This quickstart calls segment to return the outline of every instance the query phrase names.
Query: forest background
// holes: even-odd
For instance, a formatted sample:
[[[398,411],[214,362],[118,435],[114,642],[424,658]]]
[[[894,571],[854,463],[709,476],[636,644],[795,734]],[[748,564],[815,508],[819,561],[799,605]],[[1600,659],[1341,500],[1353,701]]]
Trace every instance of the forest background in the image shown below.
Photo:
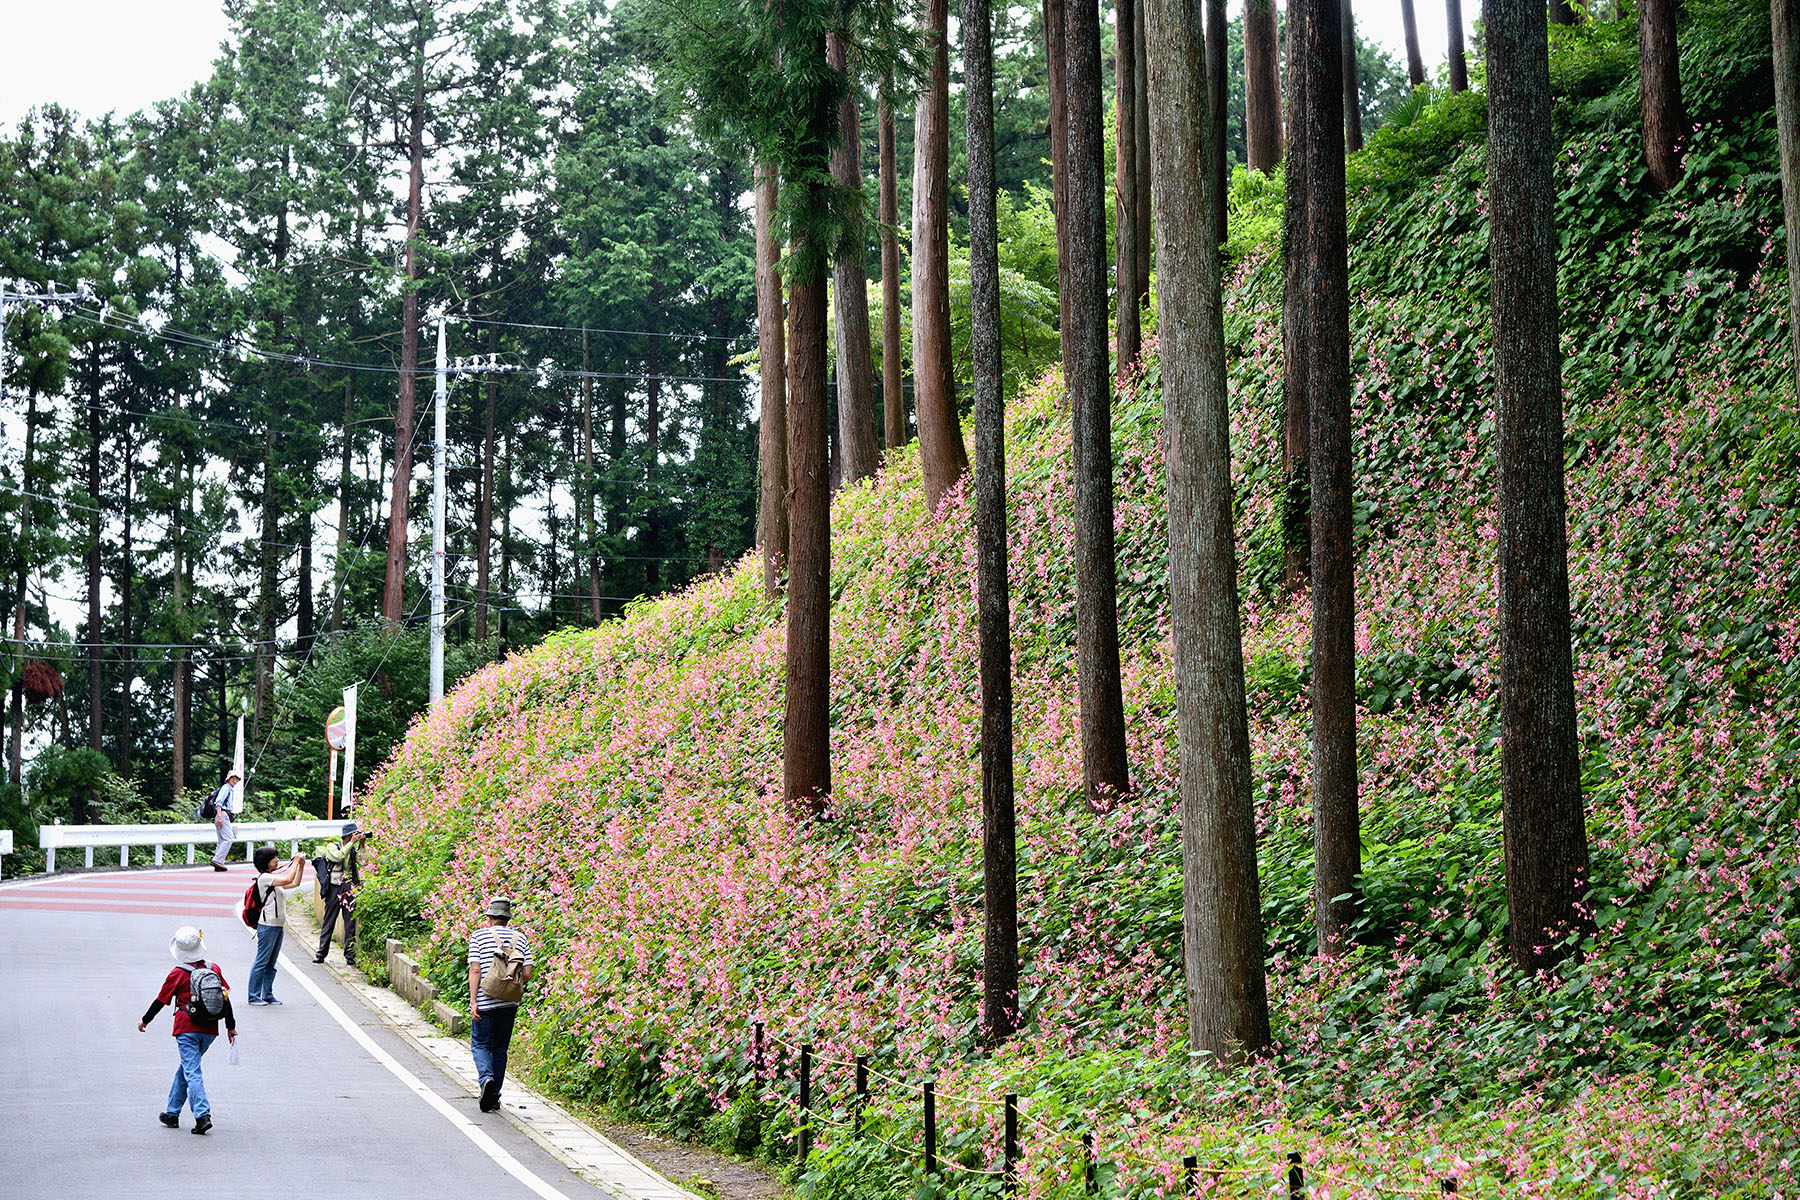
[[[326,718],[346,684],[362,682],[360,760],[379,763],[424,703],[430,378],[418,386],[412,430],[395,445],[407,301],[451,313],[451,353],[504,367],[451,382],[447,510],[450,679],[569,624],[592,624],[734,561],[755,542],[757,426],[754,265],[747,149],[700,127],[647,70],[643,7],[546,0],[356,6],[285,0],[227,6],[232,32],[207,81],[140,112],[90,117],[46,103],[0,139],[0,278],[27,294],[92,281],[93,295],[64,305],[15,304],[7,324],[0,498],[0,613],[5,613],[6,801],[16,820],[173,819],[193,806],[182,793],[216,783],[245,715],[255,813],[323,810]],[[996,9],[996,145],[1009,394],[1056,359],[1058,310],[1041,9]],[[953,359],[966,412],[970,379],[966,193],[958,184],[951,203]],[[1363,120],[1371,131],[1409,91],[1405,70],[1388,50],[1360,42]],[[1229,158],[1244,161],[1242,18],[1230,23]],[[391,546],[395,459],[408,461],[411,536]],[[913,123],[896,122],[900,212],[911,210]],[[861,80],[863,163],[877,162],[876,81]],[[951,178],[964,178],[960,66],[950,114]],[[879,227],[868,228],[870,321],[881,322]],[[409,240],[407,172],[420,162],[420,218]],[[390,552],[402,555],[399,607],[388,594]],[[841,471],[833,388],[833,485]]]

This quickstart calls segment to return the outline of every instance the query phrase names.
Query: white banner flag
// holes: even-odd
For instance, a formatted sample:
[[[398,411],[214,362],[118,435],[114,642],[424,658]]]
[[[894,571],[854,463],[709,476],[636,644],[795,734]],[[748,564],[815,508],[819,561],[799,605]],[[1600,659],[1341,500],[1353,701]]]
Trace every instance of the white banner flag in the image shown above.
[[[354,802],[354,771],[356,740],[357,706],[357,684],[344,689],[343,696],[344,750],[344,765],[342,780],[341,812],[346,817],[350,816]]]

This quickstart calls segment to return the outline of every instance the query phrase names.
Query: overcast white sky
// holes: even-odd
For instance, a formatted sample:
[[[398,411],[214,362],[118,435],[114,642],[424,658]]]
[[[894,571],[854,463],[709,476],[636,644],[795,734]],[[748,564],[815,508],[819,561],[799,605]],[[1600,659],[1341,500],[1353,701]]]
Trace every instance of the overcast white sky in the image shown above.
[[[206,76],[228,27],[217,0],[60,0],[50,4],[21,0],[0,0],[0,28],[7,51],[0,65],[0,122],[12,127],[31,106],[54,100],[92,118],[113,109],[123,114],[173,96]],[[1403,60],[1398,0],[1363,0],[1355,16],[1361,36],[1387,44]],[[1429,70],[1444,59],[1445,11],[1439,0],[1416,0],[1421,48]],[[1465,1],[1464,10],[1469,19],[1479,13],[1479,4]],[[1242,7],[1239,0],[1230,5],[1233,14]]]

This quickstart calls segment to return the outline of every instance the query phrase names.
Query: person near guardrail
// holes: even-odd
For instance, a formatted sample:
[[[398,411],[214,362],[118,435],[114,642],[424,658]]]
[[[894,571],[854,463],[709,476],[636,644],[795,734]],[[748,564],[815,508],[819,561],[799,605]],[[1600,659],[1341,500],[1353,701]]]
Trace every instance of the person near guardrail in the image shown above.
[[[366,837],[355,822],[344,824],[340,840],[324,847],[320,855],[327,869],[318,879],[322,892],[324,907],[321,935],[314,963],[324,963],[329,950],[334,928],[340,914],[343,919],[343,946],[346,965],[355,963],[356,934],[355,897],[360,884],[358,852]],[[315,874],[318,875],[319,860],[315,860]]]
[[[210,815],[215,825],[217,844],[211,867],[216,871],[227,870],[226,860],[236,837],[232,821],[237,786],[242,779],[235,769],[229,771],[225,781],[204,807],[213,809]]]
[[[500,1108],[499,1097],[519,1003],[534,970],[530,944],[523,934],[509,928],[512,912],[512,901],[498,897],[491,899],[484,912],[485,922],[471,937],[468,952],[468,974],[470,994],[470,1046],[481,1088],[479,1108],[486,1113]]]
[[[257,947],[248,985],[250,1005],[281,1005],[272,992],[277,960],[285,934],[286,902],[284,889],[298,888],[303,877],[305,858],[297,855],[283,868],[276,849],[270,845],[254,851],[254,861],[258,874],[256,887],[263,889],[264,905],[257,927]]]
[[[175,1009],[173,1031],[180,1059],[165,1109],[158,1115],[162,1125],[178,1129],[180,1110],[187,1104],[196,1119],[191,1133],[203,1135],[214,1125],[202,1074],[202,1059],[216,1038],[222,1020],[233,1044],[238,1037],[228,988],[218,964],[206,960],[202,930],[184,925],[172,937],[169,950],[177,965],[165,977],[161,989],[137,1024],[141,1033],[164,1007],[172,1004]]]

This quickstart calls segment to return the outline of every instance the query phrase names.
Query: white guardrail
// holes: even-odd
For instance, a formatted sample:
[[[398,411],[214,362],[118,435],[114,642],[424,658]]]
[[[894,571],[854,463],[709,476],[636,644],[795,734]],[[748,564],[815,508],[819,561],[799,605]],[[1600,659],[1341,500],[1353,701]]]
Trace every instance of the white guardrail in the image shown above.
[[[154,863],[162,865],[164,845],[187,845],[186,862],[195,863],[197,846],[215,846],[217,834],[211,822],[186,824],[106,825],[47,825],[39,827],[39,844],[46,852],[46,872],[55,872],[57,849],[84,848],[86,866],[92,868],[95,847],[118,847],[120,866],[128,866],[131,846],[154,846]],[[338,838],[345,823],[342,819],[239,822],[234,825],[234,844],[243,847],[243,855],[248,860],[256,843],[289,841],[291,854],[297,855],[301,840],[329,840]],[[5,834],[9,846],[11,834]]]

